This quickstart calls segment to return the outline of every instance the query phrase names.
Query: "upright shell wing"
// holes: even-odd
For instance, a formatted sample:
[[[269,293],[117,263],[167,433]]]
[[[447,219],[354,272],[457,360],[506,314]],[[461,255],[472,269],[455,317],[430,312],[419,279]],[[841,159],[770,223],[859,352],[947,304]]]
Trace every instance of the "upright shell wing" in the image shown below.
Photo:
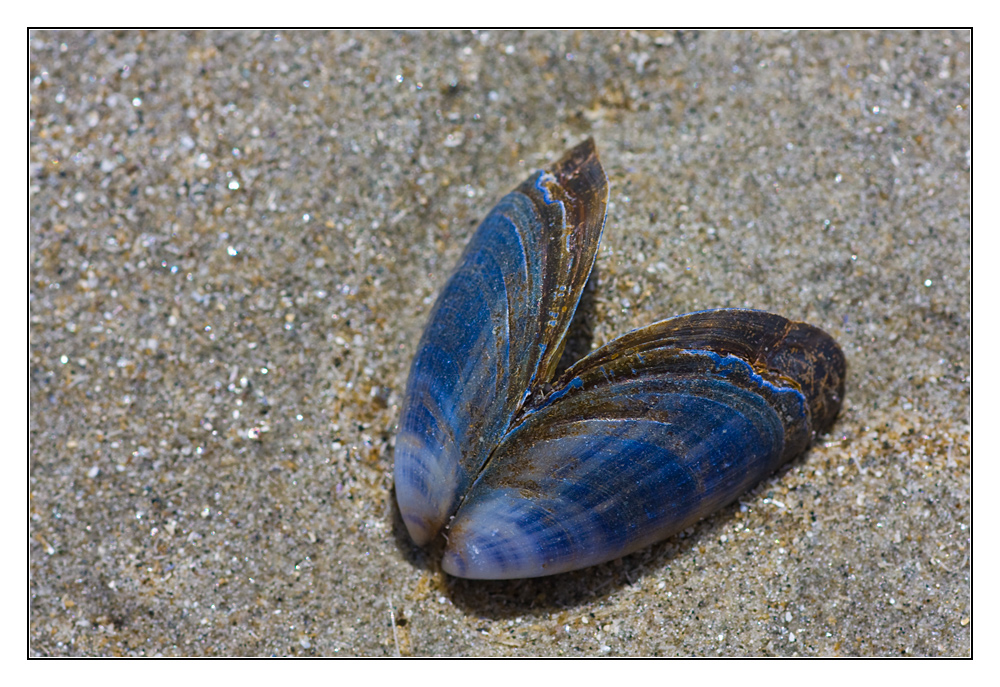
[[[591,354],[569,369],[546,398],[530,408],[518,426],[510,430],[469,492],[450,527],[442,568],[454,576],[488,579],[534,577],[577,569],[611,560],[668,537],[728,503],[806,448],[814,433],[827,430],[838,412],[843,394],[845,360],[833,338],[815,327],[759,311],[715,310],[676,317],[626,334]]]
[[[609,186],[592,140],[588,139],[547,169],[539,171],[500,201],[478,228],[434,306],[411,367],[395,449],[394,474],[397,502],[412,539],[421,546],[431,540],[440,530],[510,426],[512,419],[533,389],[550,380],[560,356],[567,331],[594,262],[603,229]]]

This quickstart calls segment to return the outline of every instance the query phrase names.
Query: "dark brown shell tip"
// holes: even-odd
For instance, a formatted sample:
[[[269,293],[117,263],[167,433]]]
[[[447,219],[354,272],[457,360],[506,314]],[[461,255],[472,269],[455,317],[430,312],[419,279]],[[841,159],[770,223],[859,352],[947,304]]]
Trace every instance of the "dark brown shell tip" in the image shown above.
[[[558,160],[551,167],[552,172],[555,176],[560,177],[568,174],[572,176],[572,170],[579,169],[588,163],[599,162],[595,140],[591,137],[589,137],[569,150]]]
[[[811,427],[816,434],[826,433],[832,426],[842,406],[846,375],[846,359],[840,347],[828,333],[814,326],[796,321],[771,355],[772,364],[799,384],[810,408]]]

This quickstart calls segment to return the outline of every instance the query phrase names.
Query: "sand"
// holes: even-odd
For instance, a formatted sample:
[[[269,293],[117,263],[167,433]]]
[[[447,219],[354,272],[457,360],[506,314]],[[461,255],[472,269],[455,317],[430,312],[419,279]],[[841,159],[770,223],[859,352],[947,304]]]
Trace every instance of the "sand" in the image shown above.
[[[958,33],[228,33],[46,32],[30,33],[29,208],[29,648],[36,655],[934,656],[971,654],[971,35]],[[550,578],[488,583],[452,579],[439,571],[437,554],[412,546],[392,501],[393,441],[408,368],[431,304],[476,225],[504,193],[586,136],[594,136],[612,186],[599,264],[593,344],[670,315],[719,306],[758,307],[819,325],[840,341],[850,365],[845,405],[837,424],[808,453],[732,505],[670,540],[609,564]]]

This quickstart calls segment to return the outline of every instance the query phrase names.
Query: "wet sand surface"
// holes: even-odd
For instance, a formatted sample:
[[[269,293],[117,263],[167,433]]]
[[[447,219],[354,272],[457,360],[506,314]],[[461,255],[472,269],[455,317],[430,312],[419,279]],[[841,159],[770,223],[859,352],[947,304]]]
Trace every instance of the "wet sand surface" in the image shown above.
[[[971,181],[971,36],[967,33],[244,33],[37,32],[30,34],[29,226],[29,647],[38,655],[481,655],[496,656],[969,655],[971,651]],[[835,426],[806,454],[733,504],[672,539],[606,565],[545,579],[484,583],[449,578],[438,569],[439,553],[412,546],[393,503],[393,440],[408,367],[431,305],[476,225],[503,194],[587,135],[594,137],[612,186],[592,316],[594,345],[669,315],[722,306],[761,308],[820,326],[840,341],[849,363],[845,406]]]

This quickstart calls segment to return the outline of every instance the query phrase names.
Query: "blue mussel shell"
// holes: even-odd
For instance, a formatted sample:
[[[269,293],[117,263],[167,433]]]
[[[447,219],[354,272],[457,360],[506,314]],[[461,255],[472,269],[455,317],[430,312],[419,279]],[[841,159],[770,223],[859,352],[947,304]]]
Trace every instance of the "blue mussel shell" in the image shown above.
[[[479,227],[435,305],[411,367],[395,449],[395,491],[403,521],[416,544],[425,545],[446,529],[442,569],[455,576],[484,579],[538,577],[609,561],[668,537],[728,503],[798,454],[835,420],[843,395],[845,360],[833,338],[815,327],[761,311],[725,309],[680,315],[625,334],[586,356],[552,382],[567,332],[593,265],[604,224],[609,185],[590,139],[504,197]]]

